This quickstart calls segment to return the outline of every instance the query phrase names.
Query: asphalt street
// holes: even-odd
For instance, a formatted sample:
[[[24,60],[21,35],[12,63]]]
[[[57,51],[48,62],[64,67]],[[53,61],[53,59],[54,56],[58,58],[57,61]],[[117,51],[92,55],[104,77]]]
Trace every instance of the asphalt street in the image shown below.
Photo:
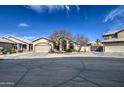
[[[0,86],[3,87],[124,87],[124,58],[107,58],[93,57],[95,58],[89,57],[69,57],[67,58],[48,58],[42,59],[44,58],[16,59],[6,59],[0,60]]]

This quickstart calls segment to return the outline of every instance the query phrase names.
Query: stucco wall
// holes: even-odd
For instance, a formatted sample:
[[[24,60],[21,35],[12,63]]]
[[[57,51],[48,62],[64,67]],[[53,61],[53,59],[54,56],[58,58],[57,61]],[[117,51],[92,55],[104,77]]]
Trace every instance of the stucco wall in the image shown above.
[[[118,36],[118,38],[124,38],[124,31],[122,31],[117,34]]]
[[[89,46],[82,46],[81,49],[82,52],[90,52],[91,51],[91,47]]]

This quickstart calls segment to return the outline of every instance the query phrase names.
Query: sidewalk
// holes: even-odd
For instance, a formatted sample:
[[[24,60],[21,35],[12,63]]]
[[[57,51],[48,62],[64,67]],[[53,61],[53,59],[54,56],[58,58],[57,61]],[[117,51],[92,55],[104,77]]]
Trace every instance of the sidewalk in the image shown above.
[[[0,55],[0,59],[5,59],[18,57],[24,55],[31,54],[33,52],[24,52],[20,53],[16,53],[12,54]]]
[[[56,53],[37,53],[29,52],[25,52],[23,53],[19,53],[8,55],[0,55],[0,59],[26,59],[41,58],[54,58],[69,57],[100,57],[115,58],[124,58],[124,53],[111,53],[97,52],[83,52],[77,53],[79,52],[69,53],[58,54]]]
[[[113,58],[124,58],[124,54],[122,53],[111,53],[97,52],[84,52],[80,53],[72,53],[58,54],[50,54],[46,55],[45,59],[46,58],[50,58],[59,57],[106,57],[110,58],[108,57]]]

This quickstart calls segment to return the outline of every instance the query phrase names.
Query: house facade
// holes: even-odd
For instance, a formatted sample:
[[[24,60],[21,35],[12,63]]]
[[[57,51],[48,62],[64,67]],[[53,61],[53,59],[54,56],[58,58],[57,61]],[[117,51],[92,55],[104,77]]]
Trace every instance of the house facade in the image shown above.
[[[36,52],[43,52],[47,53],[53,51],[54,48],[53,43],[53,42],[46,38],[42,37],[33,41],[33,51]]]
[[[60,38],[58,42],[55,44],[56,43],[47,38],[42,37],[33,41],[33,51],[36,52],[48,52],[46,53],[54,51],[55,52],[63,52],[69,49],[79,50],[78,49],[78,45],[74,42],[66,38],[62,39],[64,38]]]
[[[1,51],[3,49],[12,49],[15,43],[6,39],[2,37],[0,39],[0,47]]]
[[[79,45],[75,42],[67,38],[60,38],[56,43],[47,38],[43,37],[40,38],[33,41],[33,51],[36,52],[46,52],[44,53],[53,52],[64,52],[69,50],[70,49],[74,51],[78,51],[79,49]],[[90,50],[90,46],[82,46],[81,48],[81,52],[89,52]]]
[[[33,46],[32,43],[25,40],[23,40],[19,38],[12,36],[8,36],[10,37],[2,37],[5,39],[11,42],[13,42],[13,47],[16,51],[17,52],[23,52],[28,51],[32,51]]]
[[[102,42],[104,46],[104,51],[107,52],[124,52],[124,29],[116,31],[115,31],[107,33],[106,32],[103,36],[104,40]]]

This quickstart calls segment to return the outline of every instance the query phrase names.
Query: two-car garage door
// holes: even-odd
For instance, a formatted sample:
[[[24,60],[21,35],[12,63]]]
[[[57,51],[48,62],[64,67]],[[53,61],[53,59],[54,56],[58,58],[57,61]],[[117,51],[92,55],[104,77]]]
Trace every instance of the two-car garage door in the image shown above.
[[[124,43],[109,43],[105,45],[105,52],[124,52]]]
[[[51,46],[47,44],[45,45],[36,45],[35,48],[35,52],[46,52],[44,53],[50,52],[51,48]]]
[[[124,52],[124,46],[105,46],[105,52]]]

